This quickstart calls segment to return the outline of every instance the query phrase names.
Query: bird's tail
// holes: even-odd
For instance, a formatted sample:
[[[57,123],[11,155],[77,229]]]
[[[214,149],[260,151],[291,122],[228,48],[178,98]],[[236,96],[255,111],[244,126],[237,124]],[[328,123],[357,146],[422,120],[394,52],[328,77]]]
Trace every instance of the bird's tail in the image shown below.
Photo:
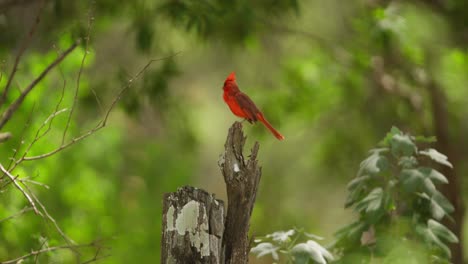
[[[282,135],[274,128],[272,126],[264,117],[261,113],[258,113],[257,116],[258,120],[260,120],[271,132],[278,140],[284,140],[284,136]]]

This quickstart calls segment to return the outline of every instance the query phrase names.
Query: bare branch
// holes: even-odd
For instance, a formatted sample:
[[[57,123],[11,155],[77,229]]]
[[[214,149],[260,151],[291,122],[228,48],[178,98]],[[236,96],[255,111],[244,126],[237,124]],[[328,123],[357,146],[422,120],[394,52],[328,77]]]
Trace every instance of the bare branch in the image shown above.
[[[62,136],[62,140],[61,144],[63,145],[65,141],[69,126],[78,100],[78,96],[80,87],[80,82],[82,73],[84,66],[85,61],[89,50],[89,46],[90,34],[92,26],[92,19],[91,14],[89,11],[88,18],[88,22],[87,35],[85,45],[85,49],[84,54],[82,58],[80,67],[78,73],[78,75],[76,83],[75,93],[73,98],[73,102],[69,113],[67,122]]]
[[[70,140],[69,142],[61,144],[60,146],[53,150],[49,152],[40,155],[27,157],[22,158],[25,161],[29,161],[41,159],[49,157],[67,148],[84,139],[93,134],[101,129],[106,126],[109,117],[111,112],[124,93],[132,86],[133,82],[141,76],[152,63],[164,60],[169,59],[179,54],[180,52],[171,55],[163,58],[150,60],[134,77],[127,81],[127,84],[122,88],[114,99],[105,113],[103,118],[99,121],[95,127],[89,130],[81,135]]]
[[[15,166],[16,166],[15,160],[17,155],[19,152],[24,140],[26,133],[27,130],[31,123],[33,118],[33,114],[35,109],[35,102],[32,107],[28,117],[21,133],[20,139],[18,143],[18,146],[12,151],[14,151],[13,155],[10,159],[10,163],[8,166],[8,171],[12,171],[12,165]]]
[[[12,115],[18,108],[22,103],[26,97],[39,82],[56,66],[75,49],[78,45],[80,41],[79,40],[74,43],[64,52],[58,57],[32,82],[28,86],[21,94],[5,111],[2,115],[0,122],[0,129],[2,129],[12,116]]]
[[[4,168],[2,164],[0,164],[0,169],[4,174],[8,176],[18,190],[23,194],[30,204],[36,214],[42,215],[38,210],[34,201],[31,197],[21,186],[17,181],[17,180],[9,171]]]
[[[96,248],[96,249],[99,253],[101,249],[105,247],[102,246],[94,241],[92,242],[87,244],[71,245],[64,245],[44,248],[39,250],[34,250],[27,254],[14,259],[1,262],[0,263],[1,264],[9,264],[20,263],[26,259],[30,258],[31,257],[35,257],[44,253],[57,251],[60,250],[76,250],[82,248]],[[91,260],[93,261],[82,262],[85,263],[89,263],[108,256],[99,256],[95,255],[95,257]]]
[[[36,132],[35,138],[31,141],[21,157],[17,160],[16,161],[14,157],[12,157],[14,163],[9,165],[9,171],[13,171],[17,166],[25,160],[25,158],[29,152],[36,142],[37,142],[48,133],[51,129],[51,125],[54,118],[58,115],[62,113],[67,111],[66,107],[65,109],[57,110],[48,117],[42,124]],[[48,123],[49,125],[45,131],[41,133],[41,132]],[[59,106],[59,104],[56,105]],[[63,98],[63,93],[62,96]]]
[[[58,232],[67,243],[69,245],[76,245],[76,243],[67,236],[60,227],[56,221],[48,212],[46,208],[42,203],[35,195],[34,193],[30,191],[28,186],[26,185],[25,184],[25,188],[29,190],[32,197],[40,207],[45,215],[45,216],[54,226]]]
[[[25,213],[30,211],[34,209],[31,207],[26,207],[24,208],[18,212],[12,215],[2,219],[0,219],[0,223],[6,221],[7,221],[14,218],[24,214]]]
[[[45,0],[42,0],[37,14],[36,17],[35,22],[31,28],[27,36],[23,42],[15,59],[15,61],[11,72],[7,81],[7,83],[0,98],[0,107],[3,105],[6,99],[13,80],[22,56],[29,44],[33,35],[37,29],[38,26],[40,21],[40,17],[45,4]],[[2,127],[4,126],[0,126],[0,128]]]

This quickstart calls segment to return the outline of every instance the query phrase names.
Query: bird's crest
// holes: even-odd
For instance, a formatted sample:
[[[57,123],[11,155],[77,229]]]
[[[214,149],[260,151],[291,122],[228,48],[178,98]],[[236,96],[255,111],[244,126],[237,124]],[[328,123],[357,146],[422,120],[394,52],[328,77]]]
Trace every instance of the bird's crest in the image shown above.
[[[235,76],[235,72],[231,72],[230,74],[226,79],[226,81],[235,81],[236,77]]]

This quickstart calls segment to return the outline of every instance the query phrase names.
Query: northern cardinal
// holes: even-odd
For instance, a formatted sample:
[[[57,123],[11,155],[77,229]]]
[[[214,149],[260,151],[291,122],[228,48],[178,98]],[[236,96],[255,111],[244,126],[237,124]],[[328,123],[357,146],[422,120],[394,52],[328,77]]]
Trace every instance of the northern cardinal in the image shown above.
[[[262,112],[258,109],[254,103],[247,95],[240,91],[236,83],[235,79],[235,72],[232,72],[227,78],[224,83],[223,88],[224,92],[223,94],[223,98],[226,103],[234,114],[239,117],[244,118],[250,123],[258,121],[262,122],[271,132],[277,139],[282,140],[284,139],[284,136],[282,135],[275,129],[272,126],[265,118]]]

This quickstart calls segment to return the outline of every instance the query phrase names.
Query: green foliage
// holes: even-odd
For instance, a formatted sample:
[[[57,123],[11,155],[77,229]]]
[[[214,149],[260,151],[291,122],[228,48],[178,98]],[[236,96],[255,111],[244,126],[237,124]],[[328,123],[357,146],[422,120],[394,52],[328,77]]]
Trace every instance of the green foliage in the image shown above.
[[[169,17],[174,23],[179,24],[185,27],[187,31],[195,30],[200,35],[205,38],[218,38],[229,44],[241,42],[254,33],[257,33],[261,27],[259,21],[264,22],[274,18],[284,15],[290,10],[298,11],[298,0],[288,0],[274,1],[268,0],[251,2],[241,1],[228,2],[228,1],[217,0],[201,1],[192,0],[190,1],[168,1],[160,7],[161,12]]]
[[[95,124],[100,113],[95,91],[104,107],[140,65],[150,59],[181,51],[175,59],[154,63],[141,80],[123,95],[105,129],[58,155],[38,162],[29,162],[15,169],[15,175],[47,184],[49,189],[36,185],[30,185],[61,228],[75,241],[85,243],[97,238],[113,238],[103,242],[113,248],[104,263],[153,263],[159,256],[161,195],[191,182],[223,197],[224,189],[215,161],[221,151],[227,126],[234,120],[220,98],[220,86],[228,71],[237,70],[241,86],[288,139],[278,145],[260,124],[246,130],[249,140],[259,140],[262,148],[260,157],[264,172],[251,226],[255,233],[296,225],[328,234],[343,223],[351,223],[339,232],[346,263],[380,260],[384,263],[425,263],[447,259],[446,247],[453,238],[428,220],[444,223],[454,208],[437,188],[448,181],[430,161],[450,167],[446,158],[425,147],[436,138],[410,137],[395,130],[363,163],[359,176],[350,183],[346,205],[358,211],[359,217],[354,223],[339,207],[344,197],[342,187],[362,154],[393,124],[415,133],[436,133],[436,122],[428,83],[439,85],[446,97],[448,138],[457,155],[453,160],[466,161],[468,58],[464,33],[467,23],[467,0],[453,0],[444,5],[437,1],[345,1],[339,0],[181,1],[159,0],[124,1],[113,0],[83,1],[53,0],[46,3],[40,23],[20,63],[9,102],[62,50],[73,40],[87,35],[88,14],[92,17],[91,48],[83,75],[77,108],[69,130],[69,139]],[[2,164],[8,164],[15,150],[24,151],[38,128],[53,111],[65,81],[65,95],[61,108],[69,109],[85,45],[81,46],[34,90],[5,129],[14,136],[0,148]],[[50,224],[30,212],[0,223],[0,262],[48,246],[62,245],[64,241]],[[0,11],[0,91],[4,87],[15,56],[35,19],[36,5],[28,1],[6,1],[14,4]],[[30,150],[30,155],[42,154],[53,149],[60,141],[68,110],[63,110],[52,123],[51,131]],[[28,205],[23,196],[9,186],[0,195],[0,219],[13,215]],[[76,263],[72,251],[57,251],[38,258],[39,263]],[[456,176],[466,175],[468,165],[460,161],[454,170]],[[24,142],[19,139],[31,116]],[[83,257],[92,256],[95,252],[85,252]],[[382,87],[383,80],[391,85]]]
[[[399,252],[399,243],[407,244],[416,250],[406,253],[412,259],[402,263],[448,263],[451,253],[447,243],[458,243],[458,238],[440,221],[446,218],[450,219],[450,215],[454,209],[452,204],[438,191],[436,186],[440,184],[447,184],[448,180],[442,173],[430,167],[431,161],[447,166],[452,167],[446,156],[431,148],[419,150],[417,142],[423,142],[434,141],[430,138],[414,137],[404,133],[394,126],[380,144],[380,148],[371,150],[371,155],[362,162],[356,178],[351,181],[348,185],[349,194],[346,202],[346,207],[351,207],[359,216],[357,221],[343,228],[336,233],[335,247],[342,255],[338,263],[348,263],[357,254],[364,259],[377,258],[383,261],[393,263],[402,256]]]
[[[256,246],[251,249],[251,253],[256,255],[259,258],[264,256],[271,255],[271,258],[276,262],[280,260],[280,253],[286,261],[286,263],[303,264],[311,263],[316,263],[325,264],[333,260],[332,254],[326,249],[315,241],[323,239],[317,236],[310,234],[298,229],[292,229],[287,231],[279,231],[269,234],[264,237],[259,237],[255,239]],[[308,241],[300,242],[298,241],[306,239]]]

